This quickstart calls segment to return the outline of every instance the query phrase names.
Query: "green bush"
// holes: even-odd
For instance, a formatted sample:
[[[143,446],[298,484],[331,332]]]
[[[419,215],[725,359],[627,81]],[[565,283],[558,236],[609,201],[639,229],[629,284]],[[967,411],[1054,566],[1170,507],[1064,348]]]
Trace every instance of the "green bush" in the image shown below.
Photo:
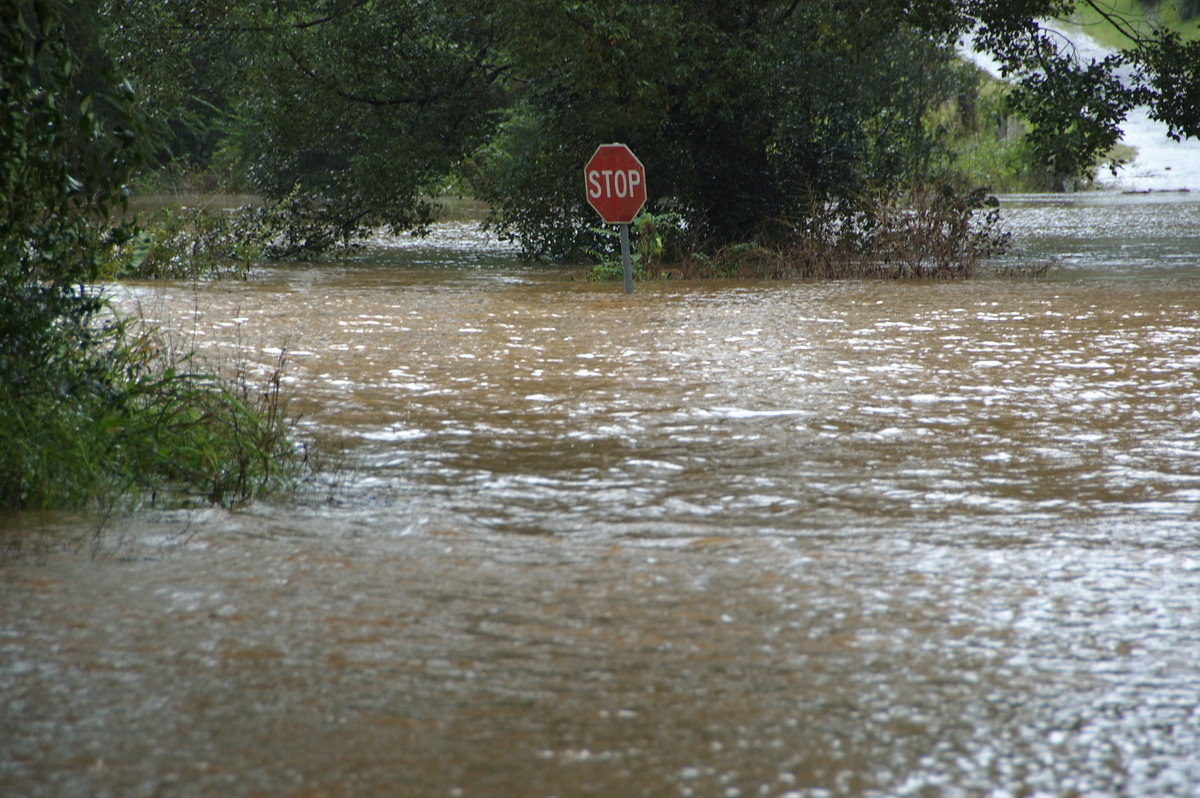
[[[630,225],[630,244],[633,275],[635,280],[655,279],[672,276],[663,264],[678,259],[691,251],[683,217],[676,213],[652,213],[644,211],[637,215]],[[606,226],[593,228],[593,232],[609,245],[586,252],[597,262],[587,274],[588,281],[606,282],[622,281],[625,275],[619,248],[619,228]]]
[[[278,393],[278,375],[264,390],[252,389],[243,375],[210,375],[159,343],[152,332],[136,331],[131,323],[115,318],[97,283],[103,267],[123,245],[145,261],[147,241],[135,241],[132,225],[111,222],[112,211],[125,204],[124,181],[140,161],[141,125],[130,86],[107,73],[104,63],[86,65],[70,46],[80,27],[98,24],[91,4],[46,0],[34,4],[0,3],[0,235],[0,508],[87,508],[170,493],[224,503],[241,501],[287,477],[295,461]]]
[[[190,503],[201,500],[230,506],[286,484],[296,476],[300,463],[290,436],[291,424],[279,391],[282,361],[262,386],[253,385],[243,367],[230,374],[204,371],[190,355],[174,355],[153,330],[132,335],[127,324],[116,324],[105,330],[104,368],[97,380],[62,393],[49,384],[21,390],[7,383],[0,386],[0,508],[98,508],[122,501],[131,506],[145,502]]]
[[[136,236],[117,251],[105,270],[106,276],[148,279],[165,279],[246,278],[255,262],[263,256],[266,235],[256,209],[247,208],[230,211],[200,207],[165,205],[138,215]]]

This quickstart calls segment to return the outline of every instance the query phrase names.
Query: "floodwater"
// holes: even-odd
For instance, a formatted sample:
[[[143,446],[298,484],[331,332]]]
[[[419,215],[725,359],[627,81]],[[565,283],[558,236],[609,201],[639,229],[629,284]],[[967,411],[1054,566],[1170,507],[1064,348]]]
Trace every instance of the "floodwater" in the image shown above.
[[[982,278],[966,282],[756,282],[639,284],[634,295],[526,265],[463,225],[444,225],[429,242],[385,241],[337,263],[272,265],[247,283],[130,285],[122,295],[218,360],[269,369],[284,351],[299,436],[337,454],[333,468],[295,495],[236,509],[149,511],[109,521],[99,542],[0,564],[0,794],[28,796],[1020,796],[1200,796],[1200,202],[1188,195],[1102,195],[1005,198],[1022,263],[1057,262],[1044,279]],[[91,520],[19,514],[0,521],[24,531],[86,537]]]

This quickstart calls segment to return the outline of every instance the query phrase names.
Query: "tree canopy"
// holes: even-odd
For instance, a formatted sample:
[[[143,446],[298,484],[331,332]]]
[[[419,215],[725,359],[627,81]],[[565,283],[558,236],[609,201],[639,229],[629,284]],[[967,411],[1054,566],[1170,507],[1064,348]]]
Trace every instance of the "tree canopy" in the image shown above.
[[[962,95],[974,78],[955,56],[956,43],[966,34],[996,57],[1013,83],[1010,105],[1029,121],[1028,147],[1045,167],[1064,177],[1084,174],[1116,143],[1125,114],[1143,104],[1177,136],[1200,136],[1200,50],[1174,33],[1128,29],[1130,48],[1100,61],[1083,61],[1039,20],[1071,13],[1075,0],[838,0],[834,2],[678,0],[395,0],[196,0],[168,4],[145,0],[110,0],[102,5],[113,26],[110,46],[153,101],[170,139],[199,117],[220,121],[247,168],[254,188],[273,200],[291,199],[288,246],[317,248],[348,239],[365,225],[417,230],[431,220],[430,200],[451,178],[493,206],[493,223],[537,255],[562,256],[587,248],[595,219],[583,201],[578,169],[599,142],[623,141],[632,147],[650,170],[650,210],[677,212],[698,241],[718,246],[805,224],[813,208],[860,203],[919,183],[947,178],[930,112]]]

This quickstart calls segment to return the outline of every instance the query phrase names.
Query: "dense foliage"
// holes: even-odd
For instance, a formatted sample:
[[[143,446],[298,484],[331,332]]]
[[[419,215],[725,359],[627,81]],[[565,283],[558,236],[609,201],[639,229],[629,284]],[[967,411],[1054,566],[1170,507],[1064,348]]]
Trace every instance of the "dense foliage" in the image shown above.
[[[852,201],[886,186],[898,186],[927,176],[935,144],[920,121],[931,107],[957,94],[963,78],[945,33],[933,38],[918,31],[900,5],[861,1],[832,4],[747,3],[735,5],[690,1],[651,4],[522,4],[529,13],[510,21],[508,46],[518,54],[511,77],[523,86],[491,151],[476,159],[479,189],[498,209],[498,219],[538,255],[572,250],[596,218],[582,203],[577,169],[598,141],[625,141],[651,166],[650,207],[680,213],[701,243],[723,245],[761,236],[774,227],[801,225],[829,200]]]
[[[110,208],[122,202],[121,185],[137,160],[130,87],[117,84],[113,92],[90,92],[79,85],[82,62],[69,45],[66,30],[50,8],[29,15],[17,4],[0,4],[0,94],[3,104],[0,132],[0,315],[0,384],[16,395],[46,391],[66,395],[78,385],[94,383],[105,365],[90,360],[95,336],[104,334],[91,322],[103,304],[87,287],[96,277],[107,236],[122,236],[122,230],[104,225]]]
[[[290,453],[277,395],[267,394],[265,402],[242,381],[231,382],[186,369],[187,357],[170,354],[149,331],[135,331],[131,322],[115,317],[95,283],[107,258],[133,235],[133,227],[112,221],[113,210],[125,203],[123,183],[140,160],[142,131],[131,87],[106,71],[103,57],[88,49],[101,25],[89,4],[47,1],[26,3],[0,2],[0,326],[0,508],[85,506],[176,489],[220,502],[242,499],[283,473]]]
[[[484,143],[499,99],[495,14],[491,0],[462,0],[458,2],[264,1],[249,2],[109,3],[107,10],[114,22],[113,50],[150,87],[149,98],[158,115],[163,144],[181,158],[190,142],[178,133],[199,115],[210,128],[228,131],[222,146],[236,153],[252,187],[273,200],[296,196],[301,198],[276,215],[285,238],[276,242],[275,254],[284,255],[303,247],[314,251],[345,241],[369,224],[404,231],[424,228],[434,217],[428,194],[440,186],[464,155]],[[179,71],[184,61],[198,68]]]
[[[299,197],[284,215],[285,247],[319,248],[347,239],[364,225],[418,230],[430,220],[429,199],[452,181],[493,203],[495,224],[540,256],[578,253],[594,243],[594,216],[582,202],[578,170],[599,141],[628,142],[650,168],[651,211],[681,214],[697,245],[716,247],[800,228],[832,201],[855,213],[866,202],[926,183],[963,180],[947,157],[946,127],[931,123],[948,106],[972,102],[977,80],[954,56],[955,43],[966,34],[997,57],[1015,85],[1007,108],[1028,120],[1024,153],[1059,183],[1090,172],[1117,140],[1122,119],[1134,104],[1145,103],[1180,136],[1200,134],[1200,52],[1175,34],[1138,29],[1125,52],[1096,63],[1083,63],[1037,20],[1069,14],[1077,5],[1106,10],[1106,4],[1087,0],[841,0],[837,2],[674,0],[572,0],[406,0],[385,3],[366,0],[193,0],[175,3],[107,2],[119,59],[145,82],[175,146],[198,108],[227,127],[223,151],[239,153],[253,186],[271,198]]]

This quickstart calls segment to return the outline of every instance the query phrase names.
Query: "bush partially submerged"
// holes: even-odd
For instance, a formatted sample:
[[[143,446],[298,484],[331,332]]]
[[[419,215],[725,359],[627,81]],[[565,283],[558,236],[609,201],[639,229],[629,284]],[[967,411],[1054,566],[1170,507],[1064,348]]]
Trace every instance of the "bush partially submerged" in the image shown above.
[[[231,374],[205,371],[190,355],[177,357],[153,330],[132,334],[124,322],[105,329],[108,346],[87,370],[93,378],[68,385],[34,379],[0,385],[0,508],[99,508],[122,504],[211,502],[231,506],[289,482],[297,473],[301,461],[289,436],[292,427],[279,392],[281,361],[263,385],[253,385],[244,367]]]
[[[262,390],[250,386],[243,375],[213,375],[171,352],[158,338],[114,317],[96,286],[115,249],[149,247],[116,210],[127,210],[125,181],[142,160],[145,128],[131,85],[114,77],[105,63],[86,62],[71,46],[85,27],[98,23],[96,5],[52,1],[0,4],[0,94],[6,105],[0,131],[0,508],[83,508],[158,499],[164,493],[228,504],[243,500],[285,478],[296,462],[279,402],[277,378]]]
[[[166,205],[138,215],[136,236],[116,253],[106,276],[151,279],[168,279],[245,278],[256,260],[261,256],[265,232],[250,209],[229,212],[199,207]]]
[[[273,204],[250,203],[236,208],[227,208],[170,203],[139,212],[131,226],[135,233],[114,252],[102,275],[108,277],[129,277],[143,279],[247,279],[254,264],[265,258],[280,258],[293,251],[287,235],[294,234],[294,218],[298,211],[296,198],[292,196]]]
[[[984,189],[962,193],[943,187],[914,190],[900,200],[884,199],[871,204],[867,210],[846,212],[833,207],[826,216],[795,227],[795,234],[782,249],[778,276],[809,278],[840,278],[861,277],[946,279],[971,277],[982,261],[1004,253],[1011,237],[1000,228],[999,202]]]
[[[962,193],[944,187],[917,189],[902,197],[880,197],[868,202],[829,204],[773,226],[759,239],[706,252],[701,243],[688,241],[679,217],[671,214],[642,214],[632,224],[634,275],[639,279],[762,278],[829,279],[876,278],[901,279],[946,279],[971,277],[982,262],[1005,253],[1011,236],[1002,229],[998,201],[983,189]],[[621,264],[610,251],[593,253],[600,261],[587,276],[593,280],[620,280]]]

